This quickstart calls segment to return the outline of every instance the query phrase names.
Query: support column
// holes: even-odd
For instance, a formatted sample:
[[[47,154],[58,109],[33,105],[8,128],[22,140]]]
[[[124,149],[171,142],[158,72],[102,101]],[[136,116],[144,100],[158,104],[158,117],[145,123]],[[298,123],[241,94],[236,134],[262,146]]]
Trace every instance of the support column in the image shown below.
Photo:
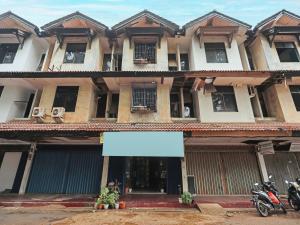
[[[109,156],[104,156],[103,165],[102,173],[101,182],[101,188],[106,187],[107,185],[108,176],[109,162]]]
[[[178,71],[181,71],[181,66],[180,51],[180,47],[178,43],[176,46],[176,53],[177,65]]]
[[[260,172],[264,182],[269,181],[267,170],[265,162],[264,157],[260,152],[257,152],[257,156]]]
[[[182,158],[181,160],[181,164],[182,180],[182,190],[183,192],[187,192],[188,190],[187,172],[186,167],[186,162],[184,158]]]
[[[180,88],[180,104],[181,114],[181,118],[184,118],[184,99],[183,88]]]
[[[36,147],[36,143],[32,143],[30,147],[30,148],[26,164],[24,171],[23,177],[21,183],[19,191],[20,196],[21,195],[25,194],[28,181],[31,169],[34,156],[37,148]]]
[[[112,92],[110,91],[108,91],[107,94],[106,109],[105,114],[105,118],[109,118],[110,116],[110,111],[112,100]]]
[[[111,64],[110,71],[114,71],[114,58],[115,48],[115,44],[114,42],[112,46],[111,57]]]

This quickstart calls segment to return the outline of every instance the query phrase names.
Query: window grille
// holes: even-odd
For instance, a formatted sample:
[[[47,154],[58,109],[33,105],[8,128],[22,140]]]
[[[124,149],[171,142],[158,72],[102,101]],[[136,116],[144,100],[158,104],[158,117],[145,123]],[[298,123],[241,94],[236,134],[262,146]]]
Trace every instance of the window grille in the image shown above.
[[[134,86],[132,90],[132,111],[143,110],[157,111],[156,110],[156,95],[157,89],[155,85],[155,87],[151,86],[150,87],[146,85],[144,86],[139,86]]]
[[[238,110],[234,92],[233,87],[229,86],[218,86],[214,88],[216,88],[216,92],[213,92],[212,95],[212,99],[214,112],[237,112]]]
[[[156,61],[156,43],[135,43],[135,48],[134,59],[137,60],[142,60],[142,59],[147,61],[147,63],[155,63]]]

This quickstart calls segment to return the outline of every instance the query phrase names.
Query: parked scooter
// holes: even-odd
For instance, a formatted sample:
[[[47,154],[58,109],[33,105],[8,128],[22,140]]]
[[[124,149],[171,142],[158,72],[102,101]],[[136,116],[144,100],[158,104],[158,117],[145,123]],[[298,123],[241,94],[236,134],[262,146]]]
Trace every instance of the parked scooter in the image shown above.
[[[294,210],[299,211],[300,209],[300,178],[298,178],[297,177],[296,182],[290,182],[286,180],[285,181],[286,184],[288,184],[288,200],[289,204]]]
[[[282,213],[287,213],[284,205],[279,198],[279,194],[278,190],[274,187],[274,182],[269,181],[267,182],[263,182],[261,186],[257,183],[255,183],[255,187],[251,191],[253,195],[251,199],[251,200],[255,206],[260,215],[264,217],[267,217],[271,211],[276,211],[280,209],[284,212]],[[273,178],[269,175],[269,179]]]

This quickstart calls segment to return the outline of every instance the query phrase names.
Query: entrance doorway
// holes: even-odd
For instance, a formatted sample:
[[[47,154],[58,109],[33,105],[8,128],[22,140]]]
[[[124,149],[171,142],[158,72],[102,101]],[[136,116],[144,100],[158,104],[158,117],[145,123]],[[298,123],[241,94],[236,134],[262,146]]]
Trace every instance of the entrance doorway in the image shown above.
[[[145,157],[133,157],[129,159],[130,162],[126,165],[129,165],[128,171],[129,173],[127,177],[128,186],[132,188],[132,192],[136,193],[141,192],[158,192],[165,193],[167,189],[167,158]]]

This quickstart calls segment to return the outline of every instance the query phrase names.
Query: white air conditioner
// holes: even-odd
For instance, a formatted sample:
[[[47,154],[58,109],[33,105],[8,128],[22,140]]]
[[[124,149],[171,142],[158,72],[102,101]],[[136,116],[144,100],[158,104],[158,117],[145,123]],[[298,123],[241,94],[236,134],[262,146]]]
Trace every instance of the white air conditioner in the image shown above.
[[[51,116],[52,116],[53,119],[57,122],[63,122],[65,112],[65,108],[63,107],[53,107]]]
[[[256,93],[255,95],[255,87],[251,85],[248,85],[248,90],[250,98],[251,98],[255,97]]]
[[[45,108],[41,107],[34,107],[32,114],[32,117],[36,119],[40,122],[43,122],[45,116],[45,112],[46,112]]]

